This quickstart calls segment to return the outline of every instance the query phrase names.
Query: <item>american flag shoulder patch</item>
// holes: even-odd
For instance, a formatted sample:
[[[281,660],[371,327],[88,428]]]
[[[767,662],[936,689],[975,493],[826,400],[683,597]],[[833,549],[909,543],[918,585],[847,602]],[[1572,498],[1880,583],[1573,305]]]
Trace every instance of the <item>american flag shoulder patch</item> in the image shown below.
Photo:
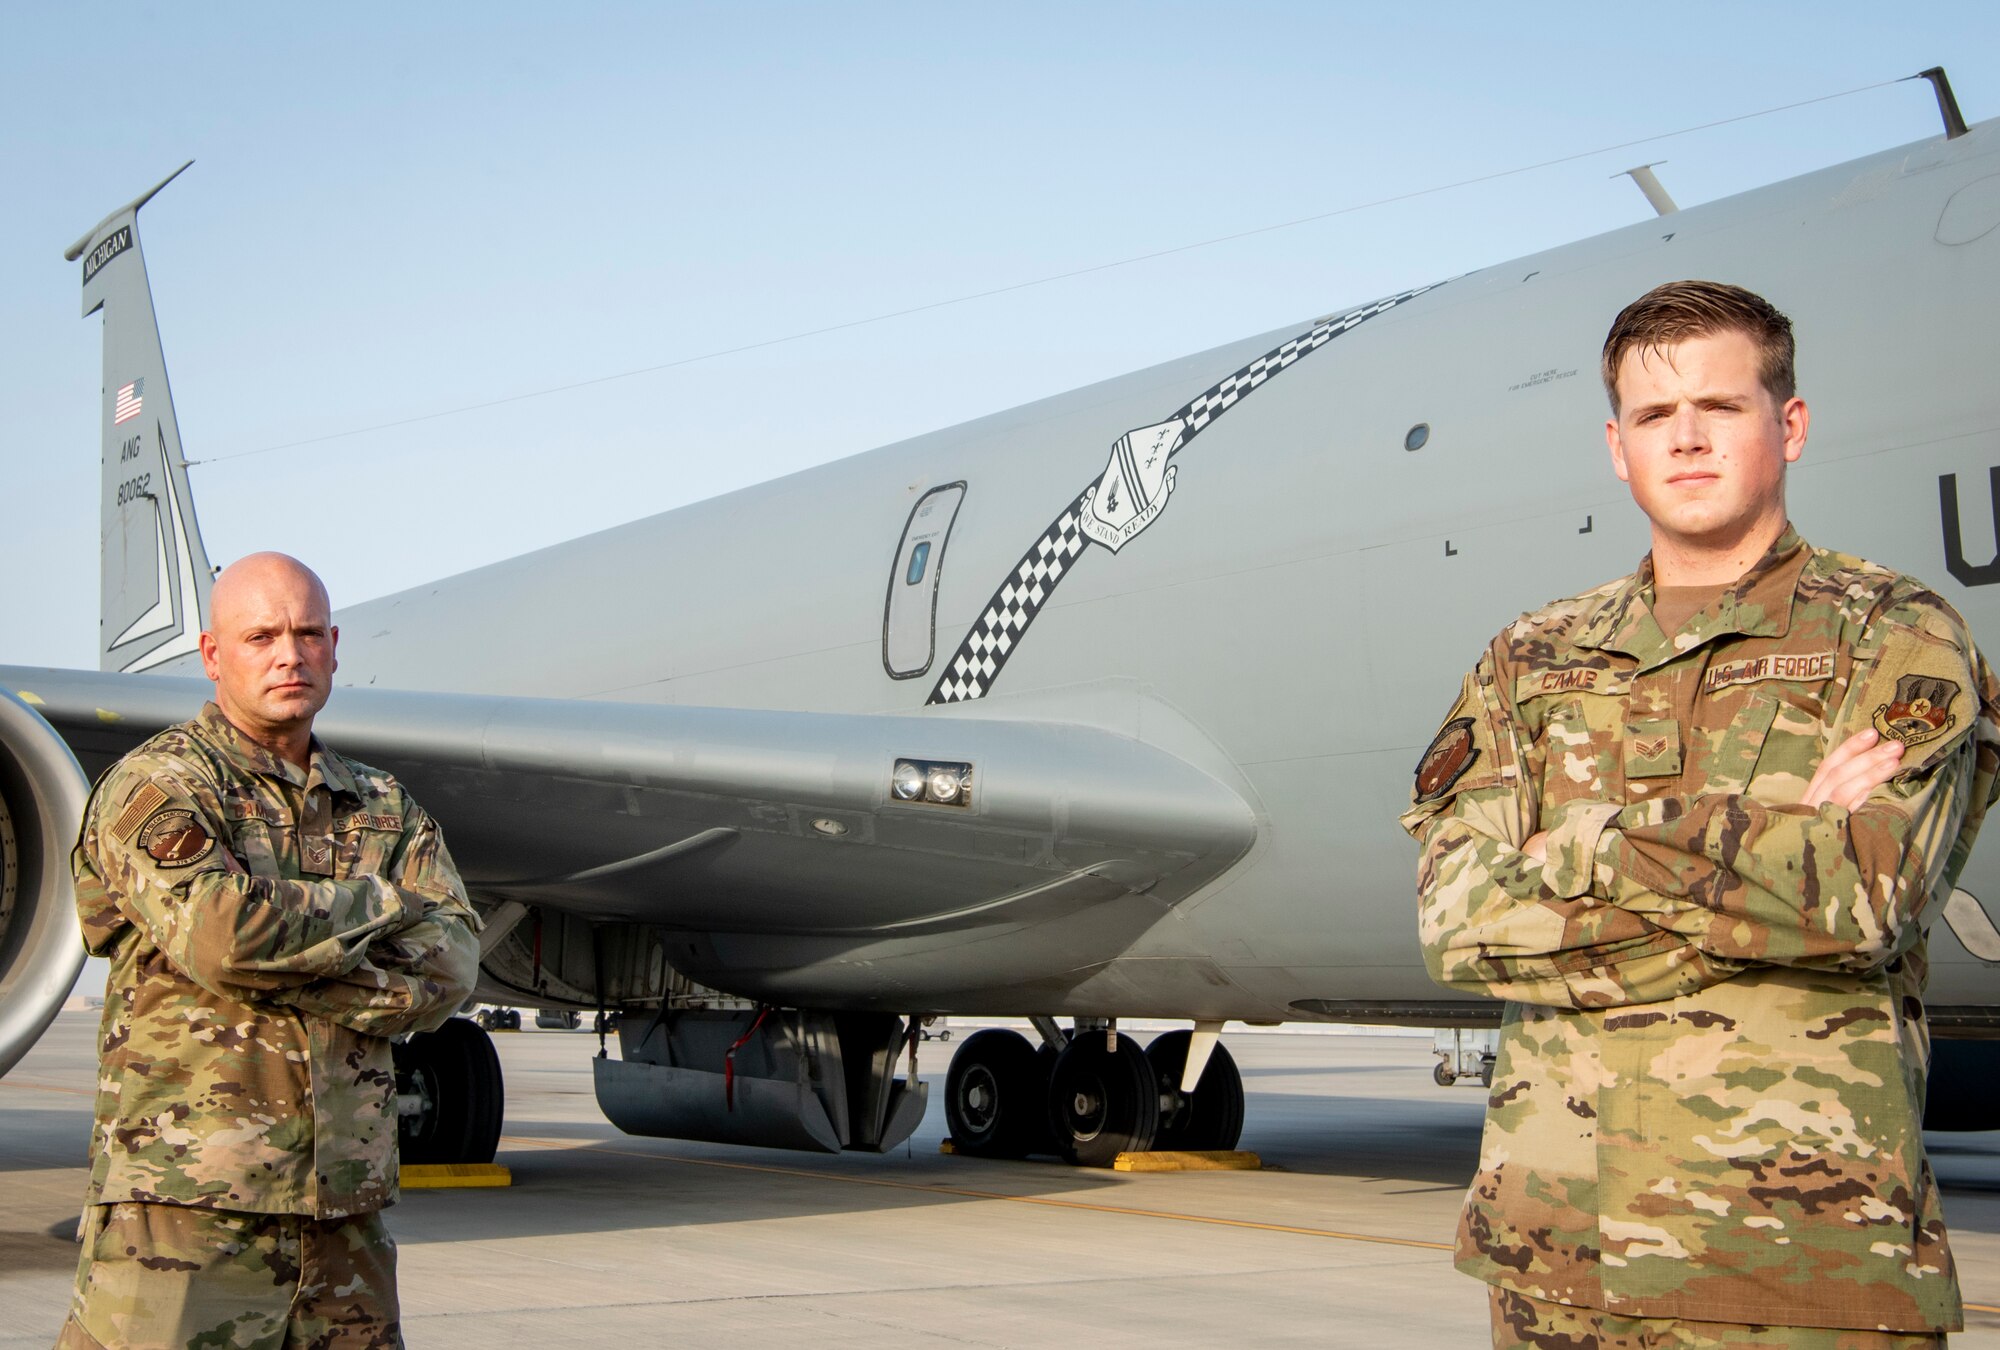
[[[153,783],[149,782],[142,785],[129,801],[110,828],[111,835],[121,843],[128,843],[147,818],[169,800],[169,794]]]

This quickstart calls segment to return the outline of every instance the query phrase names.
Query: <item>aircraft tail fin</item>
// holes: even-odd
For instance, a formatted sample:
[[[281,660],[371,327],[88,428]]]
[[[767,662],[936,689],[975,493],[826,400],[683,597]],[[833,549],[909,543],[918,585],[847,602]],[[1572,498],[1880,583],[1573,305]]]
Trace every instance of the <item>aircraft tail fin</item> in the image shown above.
[[[127,672],[147,670],[195,652],[208,609],[212,575],[195,516],[151,294],[136,225],[137,211],[189,165],[108,216],[64,253],[67,260],[82,259],[82,315],[104,310],[102,411],[100,669]]]

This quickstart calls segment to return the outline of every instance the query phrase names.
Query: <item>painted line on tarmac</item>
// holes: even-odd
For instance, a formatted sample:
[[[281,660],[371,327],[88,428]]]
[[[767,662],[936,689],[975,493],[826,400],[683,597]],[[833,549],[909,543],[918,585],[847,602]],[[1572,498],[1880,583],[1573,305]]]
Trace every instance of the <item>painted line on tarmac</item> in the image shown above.
[[[556,1150],[576,1150],[664,1162],[898,1189],[951,1197],[1012,1202],[1046,1207],[1167,1220],[1445,1252],[1454,1251],[1453,1244],[1307,1227],[996,1192],[934,1184],[845,1175],[814,1170],[607,1148],[587,1143],[503,1135],[502,1143]]]

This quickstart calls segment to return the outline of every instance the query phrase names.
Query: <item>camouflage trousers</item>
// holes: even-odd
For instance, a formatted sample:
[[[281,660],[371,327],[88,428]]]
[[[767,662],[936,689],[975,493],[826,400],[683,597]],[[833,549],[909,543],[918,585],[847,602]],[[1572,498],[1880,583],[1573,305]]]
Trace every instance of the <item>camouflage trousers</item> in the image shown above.
[[[1489,1284],[1494,1350],[1942,1350],[1947,1340],[1942,1334],[1820,1328],[1770,1327],[1666,1318],[1635,1318],[1541,1300]]]
[[[168,1204],[123,1203],[88,1207],[81,1236],[83,1248],[70,1315],[59,1336],[56,1350],[399,1350],[402,1346],[395,1275],[395,1245],[376,1212],[331,1220],[222,1211]]]

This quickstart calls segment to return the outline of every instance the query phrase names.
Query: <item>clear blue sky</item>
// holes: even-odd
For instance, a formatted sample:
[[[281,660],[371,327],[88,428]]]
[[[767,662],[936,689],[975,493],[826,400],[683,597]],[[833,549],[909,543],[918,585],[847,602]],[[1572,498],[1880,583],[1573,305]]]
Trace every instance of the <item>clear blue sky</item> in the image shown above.
[[[1280,2],[1252,6],[1016,3],[1005,6],[682,4],[7,7],[0,15],[0,565],[0,663],[94,665],[100,321],[78,318],[79,271],[60,251],[99,218],[191,157],[198,162],[140,217],[186,449],[193,481],[213,559],[276,546],[306,555],[342,602],[356,601],[1174,356],[1643,218],[1649,208],[1617,170],[1651,159],[1684,206],[1937,132],[1928,86],[1899,85],[1538,171],[856,329],[489,409],[257,455],[245,452],[516,395],[1130,257],[1879,82],[1945,63],[1971,120],[2000,112],[2000,8],[1988,5],[1351,6]]]

